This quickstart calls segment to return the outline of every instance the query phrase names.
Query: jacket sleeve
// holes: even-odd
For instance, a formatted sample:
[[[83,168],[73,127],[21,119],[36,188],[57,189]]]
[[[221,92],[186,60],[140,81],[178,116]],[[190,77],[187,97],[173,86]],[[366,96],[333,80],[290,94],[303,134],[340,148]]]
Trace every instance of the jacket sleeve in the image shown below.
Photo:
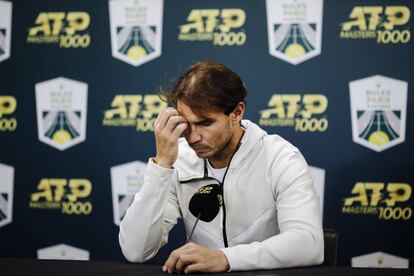
[[[226,256],[229,262],[231,270],[241,270],[268,269],[315,265],[323,263],[324,246],[321,213],[319,205],[319,201],[314,190],[312,177],[305,160],[297,149],[294,148],[283,153],[281,158],[277,158],[272,165],[270,175],[272,179],[272,187],[276,197],[277,219],[277,223],[279,227],[280,233],[265,240],[248,244],[242,244],[227,248],[221,249]]]
[[[177,219],[181,216],[175,192],[176,173],[174,169],[165,169],[158,166],[151,159],[147,165],[142,188],[135,196],[133,202],[129,208],[120,224],[119,239],[120,246],[124,255],[129,262],[143,262],[153,257],[163,245],[167,243],[169,230],[177,223]]]

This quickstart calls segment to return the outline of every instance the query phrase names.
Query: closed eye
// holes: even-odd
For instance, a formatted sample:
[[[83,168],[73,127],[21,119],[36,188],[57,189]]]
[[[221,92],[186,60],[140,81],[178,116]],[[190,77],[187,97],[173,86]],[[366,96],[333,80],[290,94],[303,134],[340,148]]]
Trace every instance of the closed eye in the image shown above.
[[[205,126],[209,126],[214,122],[210,121],[203,121],[196,124],[199,124],[197,125]]]

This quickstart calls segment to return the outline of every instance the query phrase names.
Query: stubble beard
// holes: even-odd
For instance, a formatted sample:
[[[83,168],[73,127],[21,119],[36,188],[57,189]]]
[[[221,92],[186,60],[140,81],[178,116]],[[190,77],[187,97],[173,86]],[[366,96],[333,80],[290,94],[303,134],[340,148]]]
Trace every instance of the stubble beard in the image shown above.
[[[207,158],[210,162],[219,161],[225,160],[231,153],[231,148],[230,148],[233,136],[231,134],[231,136],[227,138],[225,142],[215,150],[212,152],[204,156],[198,156],[201,158]]]

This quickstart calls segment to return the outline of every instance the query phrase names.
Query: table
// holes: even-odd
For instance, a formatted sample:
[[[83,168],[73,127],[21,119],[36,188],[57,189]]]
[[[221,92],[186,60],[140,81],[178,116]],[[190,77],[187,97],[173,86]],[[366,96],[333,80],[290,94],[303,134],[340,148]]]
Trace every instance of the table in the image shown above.
[[[7,276],[80,276],[133,276],[147,275],[156,276],[161,275],[165,276],[169,275],[161,271],[161,265],[147,264],[133,264],[117,262],[101,261],[73,261],[51,260],[22,259],[4,258],[0,258],[0,276]],[[257,271],[241,272],[219,273],[213,275],[225,275],[230,276],[234,275],[255,276],[269,275],[286,276],[309,276],[313,275],[324,276],[332,275],[339,276],[354,276],[359,275],[386,276],[395,275],[397,276],[414,275],[414,269],[391,269],[339,267],[307,267],[305,268],[282,269],[267,271]]]

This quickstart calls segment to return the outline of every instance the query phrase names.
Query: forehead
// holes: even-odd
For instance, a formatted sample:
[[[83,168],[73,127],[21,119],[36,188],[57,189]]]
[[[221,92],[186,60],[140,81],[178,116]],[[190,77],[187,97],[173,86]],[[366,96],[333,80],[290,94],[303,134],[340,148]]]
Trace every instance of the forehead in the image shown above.
[[[206,120],[216,120],[223,116],[225,116],[224,113],[217,111],[213,109],[207,109],[202,111],[198,110],[194,110],[182,102],[178,100],[177,103],[177,110],[180,114],[182,116],[188,121],[191,122],[196,122]]]

